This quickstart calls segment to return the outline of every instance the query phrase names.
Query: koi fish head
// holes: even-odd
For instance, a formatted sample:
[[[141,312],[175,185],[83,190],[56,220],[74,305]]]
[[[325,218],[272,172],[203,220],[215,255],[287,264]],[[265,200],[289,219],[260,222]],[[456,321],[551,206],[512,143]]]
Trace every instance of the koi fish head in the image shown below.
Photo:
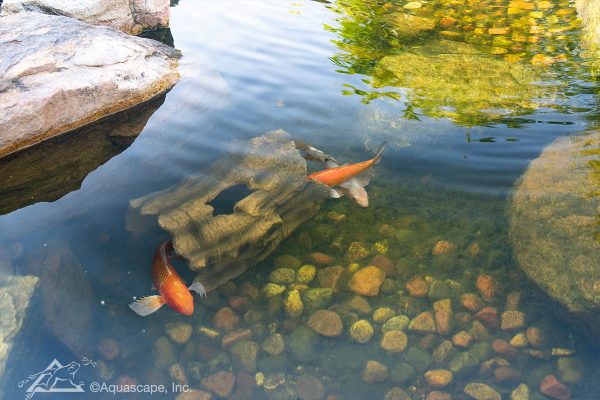
[[[361,207],[366,208],[369,206],[369,199],[368,194],[364,187],[356,185],[358,186],[354,187],[347,191],[347,195]]]

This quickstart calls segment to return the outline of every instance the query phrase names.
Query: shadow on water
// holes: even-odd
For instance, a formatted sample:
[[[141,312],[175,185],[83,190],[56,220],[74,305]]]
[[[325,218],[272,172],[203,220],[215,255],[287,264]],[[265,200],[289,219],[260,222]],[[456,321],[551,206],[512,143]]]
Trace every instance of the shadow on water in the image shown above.
[[[163,103],[166,93],[145,103],[108,117],[96,123],[72,131],[32,147],[0,159],[0,175],[3,179],[0,189],[0,215],[39,202],[50,202],[58,199],[70,192],[79,189],[82,181],[89,173],[130,146],[145,126],[148,120]]]

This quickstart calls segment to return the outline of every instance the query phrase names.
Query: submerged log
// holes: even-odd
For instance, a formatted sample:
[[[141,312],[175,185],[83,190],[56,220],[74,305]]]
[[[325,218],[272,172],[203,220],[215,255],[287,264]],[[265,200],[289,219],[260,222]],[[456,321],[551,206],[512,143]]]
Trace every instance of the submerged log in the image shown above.
[[[304,222],[316,215],[328,193],[328,186],[307,179],[307,166],[287,131],[277,130],[247,141],[238,141],[232,144],[227,157],[218,160],[205,173],[187,178],[172,187],[130,201],[130,208],[126,221],[127,230],[138,233],[157,223],[172,236],[175,251],[188,261],[190,269],[197,271],[197,278],[210,290],[241,274],[249,267],[264,259],[276,249],[280,243]],[[231,213],[214,215],[215,207],[211,204],[223,191],[244,184],[250,194],[236,202]]]

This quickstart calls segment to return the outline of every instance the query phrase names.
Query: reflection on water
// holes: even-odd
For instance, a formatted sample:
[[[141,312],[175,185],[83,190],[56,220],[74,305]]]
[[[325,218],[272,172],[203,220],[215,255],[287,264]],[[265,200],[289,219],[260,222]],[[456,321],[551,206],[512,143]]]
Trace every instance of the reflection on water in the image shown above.
[[[549,399],[541,392],[570,390],[573,399],[594,399],[599,388],[596,341],[587,339],[578,322],[525,277],[515,261],[506,212],[507,198],[515,181],[548,143],[587,128],[598,109],[597,85],[589,76],[589,61],[579,53],[579,27],[572,7],[565,1],[446,1],[358,2],[202,1],[184,0],[172,8],[171,32],[183,54],[179,81],[130,147],[90,173],[78,189],[50,203],[37,203],[0,216],[0,267],[4,271],[43,277],[26,332],[33,335],[28,351],[11,358],[7,388],[9,398],[25,397],[25,390],[15,385],[57,358],[64,364],[90,357],[97,365],[81,367],[80,381],[128,384],[188,384],[194,391],[178,400],[204,398],[253,399],[448,399],[486,398]],[[368,189],[371,206],[363,210],[347,199],[330,200],[315,218],[298,229],[271,257],[197,302],[195,315],[186,319],[165,307],[146,319],[135,315],[127,306],[133,295],[150,291],[150,265],[156,246],[170,237],[158,228],[147,235],[133,236],[124,229],[128,201],[169,187],[188,176],[202,174],[213,161],[222,157],[232,139],[248,139],[280,127],[347,163],[366,159],[384,139],[389,143]],[[181,259],[172,261],[188,285],[195,276]],[[89,392],[71,398],[115,399],[114,394]],[[121,394],[124,399],[149,398],[142,394]],[[14,187],[32,188],[24,180]]]
[[[0,174],[3,178],[0,190],[0,215],[31,204],[44,201],[53,201],[78,188],[83,180],[90,172],[127,148],[144,128],[148,120],[164,101],[165,94],[147,102],[104,119],[97,123],[80,128],[33,147],[0,159]]]
[[[340,16],[337,21],[339,26],[325,26],[340,36],[336,43],[342,52],[333,56],[332,60],[341,68],[340,72],[365,75],[371,77],[363,80],[368,86],[345,85],[344,94],[360,94],[365,102],[381,97],[391,97],[404,103],[404,115],[415,118],[419,112],[434,117],[447,117],[459,124],[473,126],[497,121],[506,116],[527,114],[541,107],[560,107],[562,94],[569,80],[587,73],[579,54],[578,40],[580,23],[574,10],[567,1],[487,1],[474,3],[466,1],[441,1],[379,4],[373,1],[338,0],[333,8]]]

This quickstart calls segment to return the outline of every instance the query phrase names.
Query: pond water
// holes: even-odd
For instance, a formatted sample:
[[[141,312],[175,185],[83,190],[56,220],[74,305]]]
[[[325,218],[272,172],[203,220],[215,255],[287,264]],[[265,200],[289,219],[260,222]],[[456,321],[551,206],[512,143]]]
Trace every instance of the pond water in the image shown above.
[[[574,135],[595,127],[599,117],[598,87],[580,45],[581,26],[574,9],[567,0],[505,1],[432,0],[427,2],[339,0],[335,3],[299,1],[181,1],[172,7],[171,29],[160,36],[182,51],[181,78],[146,123],[138,139],[104,164],[94,162],[79,189],[38,201],[38,194],[23,195],[20,203],[3,204],[4,215],[0,216],[0,254],[9,261],[0,264],[14,273],[42,275],[42,290],[26,332],[27,346],[7,371],[15,381],[6,398],[24,397],[26,386],[16,384],[58,359],[64,364],[87,357],[97,365],[82,365],[78,378],[84,382],[178,384],[236,399],[313,399],[423,399],[434,390],[449,393],[453,399],[469,398],[463,391],[466,384],[485,383],[507,400],[515,388],[525,382],[533,399],[549,399],[539,392],[540,382],[551,373],[568,386],[574,399],[598,399],[600,379],[595,342],[563,310],[525,277],[516,264],[508,234],[508,199],[515,182],[546,145],[563,136]],[[169,236],[162,232],[137,238],[124,228],[129,200],[170,186],[191,174],[196,174],[224,155],[232,139],[248,139],[279,128],[347,163],[369,159],[382,141],[388,144],[369,187],[370,206],[364,210],[346,198],[327,200],[318,215],[295,232],[272,256],[196,303],[196,314],[187,318],[165,307],[147,318],[138,317],[127,306],[135,296],[150,295],[150,265],[156,247]],[[352,273],[373,264],[388,275],[378,292],[355,298],[360,289],[346,287]],[[89,393],[36,394],[34,398],[152,398],[147,394]],[[65,182],[65,193],[77,187],[69,166],[52,178]],[[269,282],[287,286],[284,294],[268,297],[264,288]],[[234,329],[240,337],[234,346],[221,348],[222,337]],[[312,315],[316,309],[330,309],[340,316],[344,327],[340,335],[331,313]],[[492,312],[518,311],[505,315],[509,327],[496,327]],[[444,298],[453,299],[447,331],[443,327]],[[426,370],[450,369],[454,379],[446,386],[444,373],[425,374]],[[194,278],[177,259],[174,265],[188,283]],[[207,399],[197,390],[179,398]],[[299,316],[290,316],[298,306],[297,292],[304,307]],[[438,329],[427,327],[435,309]],[[309,327],[318,325],[332,337],[316,333]],[[464,294],[491,295],[487,302]],[[474,317],[481,305],[495,308]],[[410,329],[403,321],[420,316]],[[472,384],[469,390],[488,390]],[[172,392],[155,396],[175,398]]]

